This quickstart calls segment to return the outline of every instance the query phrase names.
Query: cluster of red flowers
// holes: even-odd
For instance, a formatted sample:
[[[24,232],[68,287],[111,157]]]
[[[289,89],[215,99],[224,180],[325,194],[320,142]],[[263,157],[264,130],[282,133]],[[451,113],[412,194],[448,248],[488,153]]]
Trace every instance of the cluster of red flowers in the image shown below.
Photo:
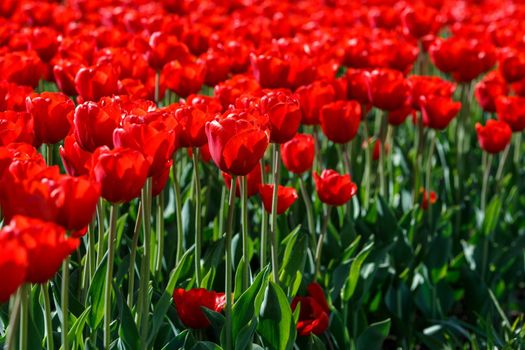
[[[0,288],[0,301],[6,301],[22,282],[41,283],[51,278],[62,261],[79,245],[79,239],[92,219],[99,196],[112,203],[126,203],[138,197],[148,178],[152,178],[152,195],[160,194],[168,181],[175,152],[180,148],[199,149],[202,159],[211,159],[224,174],[228,188],[237,176],[247,176],[248,196],[259,194],[266,211],[283,214],[298,198],[295,188],[277,185],[277,203],[273,203],[275,184],[264,184],[260,163],[270,143],[278,144],[283,164],[294,175],[312,171],[317,141],[312,135],[298,132],[300,127],[319,126],[328,140],[339,145],[353,141],[372,107],[381,112],[391,126],[401,125],[409,117],[426,128],[440,131],[447,128],[463,106],[453,98],[457,85],[465,86],[489,71],[476,85],[474,95],[485,112],[497,114],[497,118],[475,126],[481,148],[490,153],[500,152],[509,144],[512,133],[525,130],[525,58],[522,21],[505,19],[524,10],[519,6],[496,6],[492,0],[468,7],[463,1],[400,2],[376,1],[366,6],[356,1],[228,1],[68,0],[66,6],[55,1],[5,0],[0,4],[0,204],[6,225],[0,233],[0,269],[6,277]],[[312,174],[320,201],[331,206],[345,205],[358,191],[347,169],[343,175],[330,168]],[[58,165],[47,164],[35,148],[45,148],[50,162],[56,144],[67,175],[60,174]],[[312,313],[329,313],[326,302],[318,304],[302,298],[301,316]],[[380,159],[389,148],[382,136],[374,137],[374,159]],[[300,334],[319,333],[328,318],[315,325],[300,326]],[[450,75],[452,81],[429,75],[429,59],[442,73]],[[43,92],[43,81],[54,82],[61,92]],[[435,202],[435,196],[424,194],[423,208]],[[452,34],[446,39],[437,36],[445,26]],[[313,299],[320,293],[312,286]],[[185,295],[177,291],[175,301]]]

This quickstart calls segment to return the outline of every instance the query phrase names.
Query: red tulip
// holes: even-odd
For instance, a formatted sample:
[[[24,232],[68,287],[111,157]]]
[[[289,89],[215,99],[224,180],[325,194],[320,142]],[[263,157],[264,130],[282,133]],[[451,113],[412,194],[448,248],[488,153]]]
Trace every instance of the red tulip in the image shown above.
[[[109,103],[103,104],[98,104],[94,102],[86,102],[77,106],[74,113],[73,123],[75,138],[79,145],[86,151],[92,152],[97,148],[101,146],[113,147],[113,133],[120,123],[121,117],[121,112],[120,107],[110,101],[106,101]]]
[[[75,86],[79,96],[84,101],[97,101],[106,96],[111,96],[118,93],[118,73],[111,64],[104,63],[89,67],[80,69],[75,76]]]
[[[499,70],[504,79],[509,83],[513,83],[525,79],[525,54],[521,51],[515,49],[509,48],[505,48],[500,52],[499,65]]]
[[[149,49],[146,55],[149,64],[154,70],[159,71],[170,61],[179,60],[190,56],[189,50],[184,43],[178,41],[177,37],[169,34],[158,32],[156,32],[151,35],[149,42]]]
[[[285,87],[290,68],[290,65],[288,61],[281,58],[278,53],[267,52],[257,55],[253,53],[249,55],[253,74],[256,79],[263,88],[280,88]]]
[[[205,53],[201,57],[206,67],[205,79],[204,80],[205,84],[209,86],[215,86],[220,82],[226,80],[230,71],[231,66],[230,61],[230,57],[226,55],[225,51],[214,49],[210,49]]]
[[[75,78],[78,72],[83,66],[78,60],[70,59],[63,59],[56,61],[53,67],[53,73],[55,81],[59,89],[65,94],[70,96],[77,95],[77,91],[75,85]]]
[[[44,76],[46,67],[34,51],[29,51],[27,52],[12,52],[0,56],[0,73],[3,80],[21,85],[26,85],[35,88],[38,84],[41,78]]]
[[[320,123],[319,116],[320,118],[320,110],[324,105],[335,101],[336,93],[334,86],[326,81],[317,81],[309,85],[300,87],[296,92],[298,97],[302,113],[302,123],[306,125],[316,125]]]
[[[299,102],[296,97],[283,90],[271,90],[266,92],[260,101],[260,109],[262,113],[268,116],[270,132],[270,142],[281,144],[286,142],[293,138],[295,134],[296,134],[301,122],[301,112]]]
[[[352,101],[338,101],[324,105],[321,109],[320,120],[322,129],[327,138],[333,142],[343,144],[349,142],[356,136],[361,120],[361,105],[356,101],[350,100]]]
[[[307,288],[308,296],[296,296],[291,303],[292,310],[295,310],[300,303],[300,310],[299,319],[297,325],[298,334],[301,336],[307,336],[313,333],[317,335],[320,335],[328,329],[330,311],[323,292],[320,286],[316,283],[310,283]]]
[[[220,101],[224,109],[228,108],[229,106],[234,104],[235,102],[241,95],[246,94],[255,96],[259,95],[261,88],[259,84],[256,79],[251,76],[245,75],[235,75],[230,79],[220,83],[214,87],[214,94]]]
[[[64,229],[56,224],[22,216],[15,216],[6,227],[2,228],[2,234],[8,236],[14,237],[23,245],[27,252],[28,263],[26,281],[30,283],[44,283],[52,278],[61,266],[63,260],[78,248],[80,242],[78,238],[68,238]]]
[[[422,76],[412,75],[407,78],[407,83],[409,86],[409,101],[412,108],[419,110],[421,97],[434,96],[451,97],[456,89],[456,85],[436,76]]]
[[[255,123],[246,119],[242,119],[237,112],[228,112],[226,116],[207,123],[205,129],[208,141],[211,156],[217,166],[223,171],[235,175],[247,175],[258,163],[264,154],[269,142],[268,132]]]
[[[28,261],[26,249],[20,242],[20,241],[8,233],[9,229],[5,228],[0,231],[0,273],[2,277],[2,282],[0,286],[0,303],[3,303],[9,300],[10,296],[16,292],[19,287],[24,283],[26,276],[28,265]]]
[[[30,114],[23,112],[18,112],[9,111],[5,112],[0,112],[0,145],[7,145],[13,142],[24,142],[32,144],[34,140],[33,120]]]
[[[290,206],[298,199],[298,195],[296,191],[293,187],[287,187],[279,185],[277,192],[278,192],[277,199],[277,215],[280,215],[287,211]],[[273,197],[273,193],[274,185],[261,184],[259,187],[259,192],[265,209],[268,213],[272,213]]]
[[[437,10],[429,6],[422,4],[418,4],[406,7],[401,13],[401,19],[405,32],[416,38],[420,38],[426,35],[436,33],[441,25],[439,15]]]
[[[58,37],[58,33],[53,29],[49,27],[37,27],[32,30],[29,37],[28,48],[30,50],[34,50],[38,55],[43,62],[49,62],[53,57],[57,51],[59,44]]]
[[[174,115],[180,126],[180,130],[178,144],[181,147],[201,147],[207,143],[205,128],[206,123],[214,119],[215,115],[207,113],[199,108],[189,105],[184,105],[176,108]]]
[[[138,151],[127,148],[118,148],[111,150],[104,147],[97,149],[93,156],[93,162],[92,175],[101,185],[101,192],[103,198],[113,203],[119,203],[128,202],[140,195],[141,190],[145,183],[148,175],[148,163],[142,154]]]
[[[0,111],[13,111],[22,112],[26,111],[26,107],[25,102],[26,96],[30,95],[33,91],[32,87],[26,86],[22,86],[12,83],[5,81],[0,81]]]
[[[435,204],[437,201],[437,195],[433,190],[429,193],[423,188],[420,189],[421,199],[421,206],[423,210],[427,210],[429,206]]]
[[[483,109],[488,112],[496,112],[496,101],[498,97],[503,96],[508,94],[509,89],[504,79],[499,75],[497,71],[492,71],[486,75],[481,81],[476,84],[474,94],[477,101],[482,108]]]
[[[73,135],[67,135],[64,141],[64,145],[59,147],[59,151],[62,162],[65,169],[67,173],[71,176],[77,176],[88,175],[90,170],[92,154],[88,152],[83,150],[76,141]]]
[[[510,142],[512,135],[512,130],[508,124],[502,121],[492,119],[487,121],[486,125],[482,126],[480,123],[476,123],[476,129],[478,141],[480,145],[481,149],[489,153],[494,154],[498,153],[504,150]]]
[[[525,97],[513,96],[502,96],[497,99],[496,103],[496,107],[498,119],[507,123],[511,128],[513,132],[522,132],[525,128]]]
[[[26,104],[27,112],[33,116],[35,135],[38,143],[54,144],[60,141],[67,135],[71,128],[71,122],[73,113],[75,106],[72,100],[62,93],[46,92],[39,94],[35,94],[26,98]]]
[[[162,76],[161,81],[163,81],[167,88],[175,92],[178,96],[185,97],[200,91],[204,82],[206,71],[206,66],[200,59],[196,60],[179,61],[179,60],[172,61],[165,65],[161,74]]]
[[[201,288],[195,288],[187,291],[181,288],[174,289],[173,298],[178,315],[184,325],[191,328],[198,329],[206,328],[210,326],[210,323],[201,308],[204,307],[216,312],[221,312],[224,308],[226,304],[226,297],[224,293],[219,293]]]
[[[363,105],[369,104],[370,102],[368,93],[367,80],[367,71],[360,69],[355,69],[349,68],[346,73],[345,77],[347,82],[347,98],[350,100],[356,100]]]
[[[313,164],[315,153],[315,142],[312,135],[304,134],[296,134],[296,136],[291,140],[281,145],[281,154],[284,165],[289,171],[296,174],[300,174],[310,170]]]
[[[314,179],[319,199],[324,203],[334,206],[339,206],[344,204],[350,200],[357,192],[357,188],[356,184],[352,182],[350,175],[340,175],[335,170],[327,169],[322,171],[321,176],[314,172]]]
[[[262,181],[262,175],[260,163],[259,163],[246,175],[247,181],[247,196],[250,197],[255,195],[259,193],[259,186]],[[229,190],[231,187],[231,183],[232,177],[228,173],[222,172],[222,175],[226,186]],[[236,189],[236,197],[240,198],[242,194],[241,193],[240,180],[241,179],[237,178]]]
[[[368,95],[371,102],[375,107],[389,111],[395,110],[400,108],[406,103],[408,94],[408,87],[406,82],[402,73],[398,71],[384,68],[376,69],[370,72],[367,77]]]
[[[411,106],[403,106],[403,107],[397,110],[391,111],[388,113],[388,122],[389,124],[394,126],[398,126],[405,122],[405,121],[408,117],[410,115],[415,113]]]
[[[422,97],[420,101],[420,106],[424,125],[431,128],[439,130],[444,130],[461,109],[461,103],[453,101],[451,98],[436,96],[430,96],[428,97]]]

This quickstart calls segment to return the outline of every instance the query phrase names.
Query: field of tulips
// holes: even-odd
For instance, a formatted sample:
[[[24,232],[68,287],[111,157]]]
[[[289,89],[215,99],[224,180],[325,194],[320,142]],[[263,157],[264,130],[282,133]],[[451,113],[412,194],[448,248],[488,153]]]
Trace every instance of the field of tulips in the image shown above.
[[[63,349],[313,350],[446,349],[525,349],[525,146],[522,137],[525,126],[525,2],[508,0],[156,0],[0,0],[0,346],[7,350]]]

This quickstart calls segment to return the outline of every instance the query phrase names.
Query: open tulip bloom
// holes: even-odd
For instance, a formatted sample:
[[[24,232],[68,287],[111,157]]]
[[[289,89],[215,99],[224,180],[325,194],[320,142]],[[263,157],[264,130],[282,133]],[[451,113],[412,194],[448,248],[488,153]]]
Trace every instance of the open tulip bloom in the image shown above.
[[[150,349],[431,349],[525,349],[524,249],[525,167],[523,135],[525,128],[525,6],[519,1],[406,0],[402,1],[301,0],[291,1],[70,0],[66,1],[1,0],[0,9],[0,347],[7,350]]]

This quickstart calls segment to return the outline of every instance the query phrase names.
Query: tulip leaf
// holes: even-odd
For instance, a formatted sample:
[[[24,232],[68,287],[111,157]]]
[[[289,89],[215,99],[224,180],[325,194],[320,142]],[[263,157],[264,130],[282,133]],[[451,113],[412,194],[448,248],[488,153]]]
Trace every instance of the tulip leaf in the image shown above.
[[[166,293],[173,293],[176,285],[179,279],[183,274],[191,269],[192,265],[193,250],[189,249],[183,254],[180,262],[172,272],[166,288]]]
[[[501,201],[499,196],[495,196],[490,202],[486,209],[485,213],[482,227],[482,231],[484,236],[489,236],[495,229],[499,220],[499,218],[502,206]]]
[[[114,290],[117,298],[119,310],[119,334],[120,338],[124,343],[128,349],[139,349],[141,341],[138,330],[131,312],[122,295],[122,294],[117,286],[114,286]]]
[[[178,350],[183,349],[184,344],[187,336],[188,336],[189,332],[188,330],[184,330],[172,339],[167,345],[162,348],[162,350]]]
[[[191,349],[192,350],[222,350],[222,348],[216,344],[208,341],[199,341],[201,342],[197,342]]]
[[[225,321],[225,316],[220,313],[217,312],[208,308],[201,306],[201,308],[206,317],[210,322],[213,328],[219,331],[219,333],[222,329],[224,325]]]
[[[357,286],[358,281],[362,265],[370,253],[373,246],[373,242],[363,248],[358,254],[353,261],[351,265],[348,278],[345,283],[342,293],[342,298],[344,302],[348,302],[354,293]]]
[[[289,301],[283,291],[276,283],[270,281],[266,288],[263,301],[259,315],[259,323],[257,329],[259,334],[263,340],[265,346],[272,350],[285,350],[292,349],[296,338],[296,325],[294,321]]]
[[[388,335],[390,330],[391,320],[387,318],[386,320],[372,324],[357,338],[357,350],[381,350],[383,342]]]
[[[149,347],[157,335],[163,323],[168,310],[172,303],[172,292],[165,291],[157,303],[154,310],[151,321],[151,329],[149,333],[149,336],[147,340],[147,344]]]
[[[280,273],[280,281],[286,286],[288,286],[289,291],[288,295],[293,296],[296,294],[302,278],[306,261],[309,236],[305,232],[301,230],[301,226],[299,225],[288,235],[284,241],[286,245],[283,257],[283,261]]]
[[[244,262],[244,257],[241,257],[237,266],[237,268],[235,272],[235,277],[234,296],[234,300],[237,300],[241,295],[243,291],[243,273],[245,265]]]
[[[80,344],[82,343],[84,326],[88,320],[91,310],[91,305],[87,306],[83,313],[76,319],[69,330],[68,335],[68,339],[70,343],[74,342],[75,338],[77,343]]]
[[[107,253],[106,253],[97,269],[96,268],[95,274],[89,288],[88,297],[89,303],[91,306],[91,312],[88,321],[89,327],[93,330],[97,329],[101,322],[104,316],[104,311],[105,306],[104,297],[105,285],[105,281],[107,266]]]
[[[247,349],[250,343],[252,342],[254,334],[255,334],[257,326],[257,320],[254,318],[245,326],[241,329],[236,339],[235,340],[235,350],[242,350]]]

